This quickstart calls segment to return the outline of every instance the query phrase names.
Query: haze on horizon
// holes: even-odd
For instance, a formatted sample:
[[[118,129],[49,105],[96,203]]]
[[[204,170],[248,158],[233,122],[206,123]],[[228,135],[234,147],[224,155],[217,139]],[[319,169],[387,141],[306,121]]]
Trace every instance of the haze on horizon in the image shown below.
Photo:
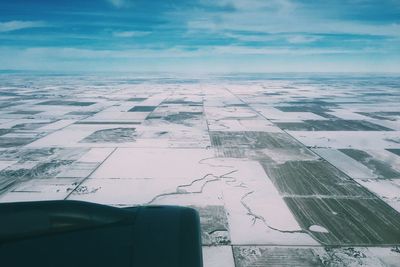
[[[296,0],[219,0],[173,0],[169,1],[125,0],[62,0],[58,1],[44,0],[28,1],[20,0],[8,1],[2,0],[0,7],[0,70],[79,71],[150,71],[207,72],[400,72],[400,0],[350,0],[328,1]]]

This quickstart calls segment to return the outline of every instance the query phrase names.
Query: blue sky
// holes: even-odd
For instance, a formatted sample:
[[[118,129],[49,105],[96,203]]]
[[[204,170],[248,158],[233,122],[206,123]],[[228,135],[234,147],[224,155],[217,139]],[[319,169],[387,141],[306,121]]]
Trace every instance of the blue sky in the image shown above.
[[[400,0],[345,0],[327,1],[305,0],[115,0],[0,0],[0,69],[71,71],[161,71],[184,72],[293,72],[311,71],[400,72]]]

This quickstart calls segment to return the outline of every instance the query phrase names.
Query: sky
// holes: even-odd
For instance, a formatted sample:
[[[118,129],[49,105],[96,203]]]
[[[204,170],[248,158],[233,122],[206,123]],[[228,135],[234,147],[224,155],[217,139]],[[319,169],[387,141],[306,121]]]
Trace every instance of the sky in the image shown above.
[[[0,70],[79,71],[191,72],[195,73],[206,72],[400,72],[400,0],[335,0],[329,1],[303,0],[77,0],[0,0]]]

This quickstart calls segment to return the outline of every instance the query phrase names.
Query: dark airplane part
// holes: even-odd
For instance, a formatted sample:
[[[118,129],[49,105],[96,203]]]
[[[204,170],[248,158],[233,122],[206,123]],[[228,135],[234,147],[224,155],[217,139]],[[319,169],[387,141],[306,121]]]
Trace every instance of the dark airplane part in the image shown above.
[[[190,208],[173,206],[148,206],[128,208],[117,208],[91,203],[76,201],[40,201],[40,202],[0,203],[0,265],[10,267],[24,267],[28,266],[55,267],[89,267],[93,266],[100,267],[143,267],[167,266],[172,267],[203,267],[202,259],[199,216],[196,210]]]

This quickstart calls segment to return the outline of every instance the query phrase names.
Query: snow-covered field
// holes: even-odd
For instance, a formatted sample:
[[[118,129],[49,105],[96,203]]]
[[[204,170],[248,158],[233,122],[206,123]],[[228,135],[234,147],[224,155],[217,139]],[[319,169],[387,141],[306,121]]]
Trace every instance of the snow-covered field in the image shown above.
[[[115,76],[54,76],[0,74],[0,202],[33,200],[68,199],[89,201],[121,207],[140,205],[181,205],[196,208],[201,217],[205,267],[284,266],[400,266],[400,77],[386,76],[322,76],[314,75],[247,78],[233,76],[192,78],[163,77]]]

